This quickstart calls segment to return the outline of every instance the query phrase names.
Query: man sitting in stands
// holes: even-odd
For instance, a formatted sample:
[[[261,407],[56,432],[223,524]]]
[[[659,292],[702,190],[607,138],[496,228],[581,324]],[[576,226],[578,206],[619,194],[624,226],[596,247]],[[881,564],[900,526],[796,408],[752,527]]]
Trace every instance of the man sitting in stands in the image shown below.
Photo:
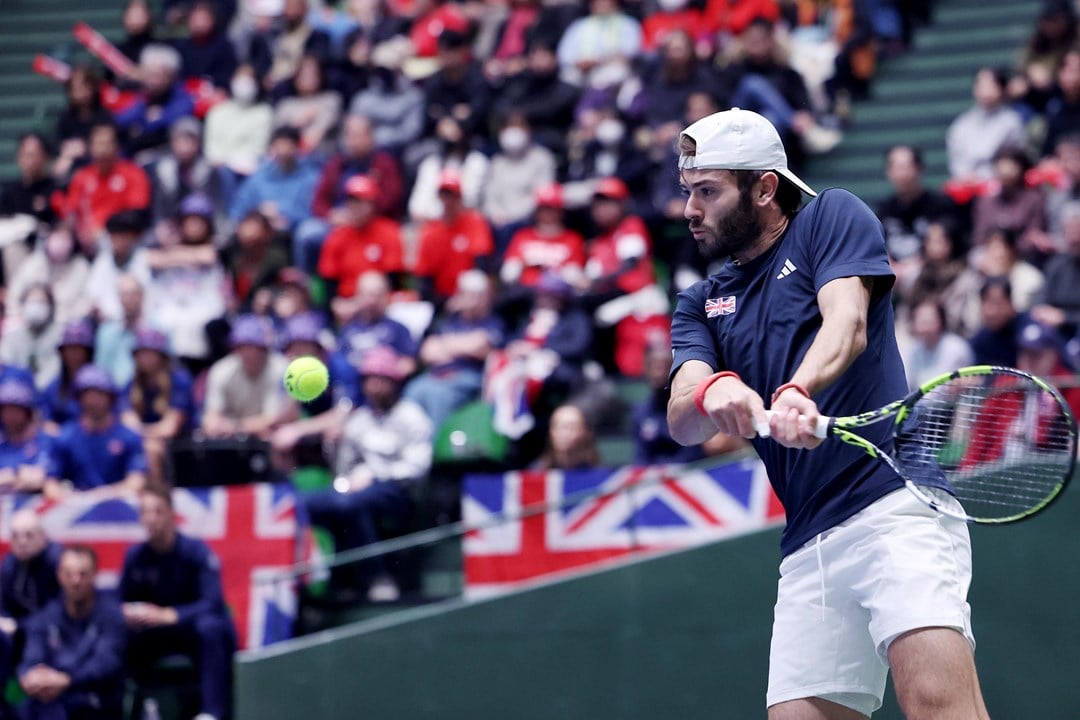
[[[174,653],[190,655],[200,672],[201,712],[195,720],[219,720],[225,717],[229,702],[228,692],[232,653],[236,645],[235,632],[223,598],[218,559],[203,541],[177,532],[171,496],[167,490],[148,489],[139,494],[140,521],[148,535],[147,541],[131,547],[125,557],[120,583],[123,612],[129,631],[126,664],[136,678],[159,658]]]
[[[18,672],[20,685],[30,699],[26,714],[27,720],[113,720],[122,717],[123,689],[124,620],[119,607],[97,594],[94,583],[98,565],[96,553],[88,547],[68,547],[63,550],[59,562],[58,578],[62,594],[29,622],[26,647]]]

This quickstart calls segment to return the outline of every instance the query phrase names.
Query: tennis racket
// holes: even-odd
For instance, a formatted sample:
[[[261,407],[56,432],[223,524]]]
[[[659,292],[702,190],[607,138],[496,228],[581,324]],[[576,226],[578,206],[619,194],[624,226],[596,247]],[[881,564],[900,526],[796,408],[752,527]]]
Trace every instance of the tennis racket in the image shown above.
[[[1004,524],[1027,518],[1045,509],[1063,492],[1072,475],[1076,457],[1077,430],[1075,418],[1059,392],[1046,381],[1017,369],[985,365],[962,368],[932,379],[907,396],[873,411],[846,417],[819,417],[814,434],[821,438],[833,437],[859,448],[889,465],[921,501],[945,515],[975,523]],[[887,452],[854,430],[885,422],[892,423],[892,450]],[[756,426],[759,436],[768,437],[771,431],[767,423]]]

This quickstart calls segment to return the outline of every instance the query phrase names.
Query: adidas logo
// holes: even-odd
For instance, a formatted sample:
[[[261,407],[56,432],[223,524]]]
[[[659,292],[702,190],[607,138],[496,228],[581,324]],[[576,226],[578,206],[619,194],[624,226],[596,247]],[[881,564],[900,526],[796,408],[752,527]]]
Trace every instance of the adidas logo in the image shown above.
[[[782,279],[786,277],[796,271],[797,269],[790,259],[785,259],[784,266],[780,273],[776,277],[777,280]]]

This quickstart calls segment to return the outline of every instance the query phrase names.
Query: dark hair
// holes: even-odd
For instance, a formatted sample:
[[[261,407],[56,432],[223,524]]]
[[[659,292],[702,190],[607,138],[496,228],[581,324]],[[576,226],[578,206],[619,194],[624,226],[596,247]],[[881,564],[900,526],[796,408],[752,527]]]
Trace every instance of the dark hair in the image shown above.
[[[120,130],[117,124],[110,120],[99,120],[91,125],[87,134],[88,139],[96,133],[104,129],[110,131],[118,144],[120,140]]]
[[[885,159],[887,164],[894,151],[901,150],[907,150],[911,155],[916,168],[921,172],[925,168],[922,150],[916,146],[902,143],[891,146],[885,151]]]
[[[148,496],[160,499],[170,508],[174,508],[172,495],[170,491],[166,488],[158,486],[145,486],[140,492],[140,498]]]
[[[919,306],[927,305],[932,306],[937,315],[943,330],[947,330],[949,326],[947,316],[946,309],[938,296],[927,296],[917,302],[912,309],[913,314]]]
[[[1019,146],[1006,144],[998,148],[992,158],[994,164],[1000,160],[1010,160],[1015,162],[1020,165],[1022,173],[1030,170],[1033,166],[1032,160],[1026,150]]]
[[[976,70],[974,78],[985,72],[990,73],[1000,90],[1004,91],[1012,72],[1008,68],[989,66],[982,66]]]
[[[46,155],[50,157],[54,155],[52,144],[42,133],[33,131],[23,133],[18,137],[17,148],[21,147],[26,141],[31,140],[37,141]]]
[[[254,209],[249,211],[242,217],[237,225],[238,228],[239,225],[249,221],[257,221],[269,235],[273,233],[273,227],[268,217],[257,209]]]
[[[778,183],[776,192],[774,197],[782,212],[788,218],[793,217],[801,207],[802,201],[801,190],[777,172]],[[768,171],[758,170],[732,170],[731,172],[735,179],[740,198],[751,192],[754,185]]]
[[[87,558],[90,560],[93,571],[97,571],[99,562],[97,553],[94,549],[86,545],[78,544],[65,546],[61,552],[61,562],[64,555],[70,554]]]
[[[992,238],[999,237],[1009,248],[1015,252],[1019,239],[1019,233],[1014,229],[1001,226],[997,226],[991,230],[987,237],[987,243]]]
[[[93,108],[96,109],[101,107],[101,102],[100,91],[102,83],[102,77],[94,67],[87,65],[76,65],[72,70],[64,84],[65,92],[69,92],[72,85],[76,78],[80,78],[91,87],[91,98],[90,103]]]
[[[547,445],[538,462],[539,467],[546,470],[557,469],[568,470],[599,467],[601,461],[594,432],[590,424],[589,419],[583,409],[579,406],[568,403],[560,407],[573,407],[579,411],[584,422],[584,433],[577,443],[567,453],[565,457],[557,457],[555,451],[550,442],[550,426],[547,432]]]
[[[775,26],[773,22],[764,16],[758,15],[753,18],[748,24],[743,32],[755,28],[763,29],[771,33],[773,32]]]
[[[986,279],[979,289],[979,295],[980,301],[985,300],[987,295],[994,289],[1000,289],[1010,301],[1012,297],[1012,288],[1011,283],[1007,276],[994,276]]]
[[[105,228],[108,233],[125,233],[140,234],[146,229],[146,224],[143,211],[135,210],[121,210],[109,216],[106,221]]]
[[[270,142],[272,143],[280,139],[287,139],[296,144],[300,144],[301,135],[298,128],[288,125],[282,125],[275,129],[272,133]]]
[[[1037,18],[1036,25],[1027,44],[1029,53],[1035,55],[1046,55],[1069,45],[1076,38],[1077,26],[1077,15],[1072,3],[1067,0],[1046,0],[1043,5]],[[1066,28],[1061,39],[1053,40],[1044,34],[1038,24],[1042,20],[1054,18],[1059,16],[1064,16],[1066,20]]]

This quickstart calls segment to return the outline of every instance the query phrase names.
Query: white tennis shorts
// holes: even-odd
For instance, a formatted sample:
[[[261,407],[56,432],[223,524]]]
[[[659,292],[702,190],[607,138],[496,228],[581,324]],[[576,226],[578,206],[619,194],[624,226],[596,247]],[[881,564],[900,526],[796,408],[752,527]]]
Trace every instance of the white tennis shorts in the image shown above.
[[[903,488],[892,493],[805,544],[782,561],[774,617],[767,698],[768,706],[799,698],[820,697],[851,708],[867,716],[881,706],[886,683],[888,644],[905,632],[924,627],[956,628],[975,646],[970,624],[970,607],[966,600],[971,577],[971,551],[967,523],[940,515]]]

